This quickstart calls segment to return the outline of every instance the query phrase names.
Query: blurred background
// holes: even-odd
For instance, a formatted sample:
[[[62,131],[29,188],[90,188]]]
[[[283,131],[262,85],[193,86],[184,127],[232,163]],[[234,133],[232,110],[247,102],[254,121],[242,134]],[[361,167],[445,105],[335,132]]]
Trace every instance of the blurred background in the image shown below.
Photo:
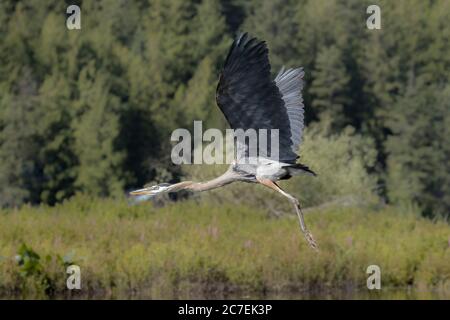
[[[0,198],[2,234],[0,241],[0,288],[12,295],[30,291],[47,296],[53,292],[64,292],[64,279],[56,275],[62,266],[74,261],[86,268],[89,292],[110,297],[115,288],[122,288],[120,296],[147,290],[145,297],[177,297],[169,283],[190,297],[182,284],[196,283],[200,298],[242,287],[256,293],[323,284],[333,287],[344,284],[365,285],[365,269],[378,253],[379,263],[390,265],[388,283],[401,288],[420,285],[425,298],[433,291],[427,287],[444,287],[448,298],[450,273],[450,229],[448,225],[450,199],[450,1],[414,0],[391,1],[337,0],[184,0],[0,1]],[[299,197],[308,212],[306,220],[324,251],[314,258],[304,245],[288,202],[257,186],[233,185],[220,191],[194,196],[185,195],[128,208],[125,192],[149,183],[208,179],[225,170],[224,166],[172,165],[170,135],[175,128],[192,128],[194,120],[204,120],[204,128],[226,128],[226,121],[215,104],[215,91],[219,73],[233,38],[241,30],[267,41],[274,76],[281,67],[305,67],[304,97],[307,127],[300,160],[319,174],[318,178],[300,177],[282,185]],[[81,30],[66,29],[66,8],[73,3],[81,7]],[[373,3],[381,7],[381,30],[368,30],[366,8]],[[192,248],[196,239],[203,243],[202,232],[213,239],[203,256]],[[33,265],[7,258],[17,254]],[[282,236],[291,239],[289,247],[283,247]],[[301,260],[304,268],[283,269],[287,266],[296,266]],[[222,290],[217,289],[217,283],[226,284]],[[235,251],[243,246],[242,257]],[[355,234],[361,235],[357,247]],[[248,224],[247,230],[236,230]],[[159,283],[158,289],[148,283]]]

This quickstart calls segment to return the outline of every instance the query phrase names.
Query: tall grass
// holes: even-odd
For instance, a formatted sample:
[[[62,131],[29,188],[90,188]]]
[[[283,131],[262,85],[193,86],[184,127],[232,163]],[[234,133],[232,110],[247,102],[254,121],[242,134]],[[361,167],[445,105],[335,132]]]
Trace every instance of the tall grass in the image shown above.
[[[45,297],[60,294],[67,295],[65,266],[76,263],[81,269],[82,286],[81,294],[87,296],[112,297],[138,297],[161,298],[198,296],[211,297],[239,293],[263,295],[267,293],[294,293],[337,287],[358,288],[364,290],[367,278],[366,269],[371,263],[381,267],[383,288],[412,286],[426,292],[435,288],[450,295],[450,227],[445,221],[432,221],[419,217],[406,209],[387,207],[377,211],[373,209],[328,207],[324,209],[309,210],[306,217],[309,226],[320,246],[318,254],[309,249],[299,230],[295,216],[271,217],[249,207],[210,203],[201,204],[193,200],[173,203],[157,209],[150,203],[129,207],[125,200],[101,200],[80,196],[55,207],[24,207],[19,210],[2,210],[0,214],[0,291],[3,296]],[[26,255],[28,264],[20,263]]]

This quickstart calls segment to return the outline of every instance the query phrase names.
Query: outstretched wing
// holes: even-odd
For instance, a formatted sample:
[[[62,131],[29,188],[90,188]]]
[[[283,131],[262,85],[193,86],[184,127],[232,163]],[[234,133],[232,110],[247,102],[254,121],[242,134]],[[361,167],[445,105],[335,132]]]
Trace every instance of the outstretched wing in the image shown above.
[[[282,94],[276,84],[271,78],[267,47],[264,41],[259,41],[255,38],[250,38],[246,32],[234,41],[227,56],[224,67],[220,76],[216,94],[216,100],[219,107],[224,114],[231,128],[244,130],[253,129],[279,129],[279,160],[285,162],[294,162],[298,157],[293,148],[294,141],[291,137],[291,124]]]
[[[301,92],[303,88],[303,77],[304,75],[303,68],[291,69],[284,70],[284,66],[279,72],[275,79],[275,82],[282,96],[289,120],[291,132],[292,148],[294,152],[298,152],[299,145],[301,145],[304,126],[304,109],[303,100]]]

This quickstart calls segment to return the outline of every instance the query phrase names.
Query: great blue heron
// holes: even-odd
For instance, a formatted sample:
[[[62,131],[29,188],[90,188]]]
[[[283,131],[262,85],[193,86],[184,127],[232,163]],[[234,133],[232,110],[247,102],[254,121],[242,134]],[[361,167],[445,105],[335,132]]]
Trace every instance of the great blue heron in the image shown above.
[[[230,49],[220,76],[216,92],[216,101],[232,129],[269,129],[278,129],[279,135],[279,160],[259,157],[257,162],[249,163],[235,160],[224,174],[212,180],[204,182],[185,181],[173,184],[166,183],[133,191],[129,194],[135,196],[151,196],[156,194],[186,190],[197,192],[218,188],[237,181],[261,184],[278,192],[288,199],[294,205],[299,221],[301,230],[312,249],[317,249],[317,244],[306,226],[303,213],[298,200],[293,196],[281,189],[276,181],[290,178],[303,173],[314,175],[316,174],[306,166],[296,162],[298,158],[297,152],[302,139],[302,135],[304,127],[304,107],[301,93],[304,73],[302,68],[292,69],[286,69],[282,68],[274,80],[271,79],[270,66],[267,47],[264,41],[260,41],[244,33],[236,38]]]

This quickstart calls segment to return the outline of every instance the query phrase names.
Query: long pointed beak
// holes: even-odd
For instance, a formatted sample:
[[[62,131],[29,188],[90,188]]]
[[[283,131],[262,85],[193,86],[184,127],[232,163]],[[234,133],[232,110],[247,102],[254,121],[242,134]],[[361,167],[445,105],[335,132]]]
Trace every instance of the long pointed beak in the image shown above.
[[[167,184],[161,184],[153,186],[144,188],[132,191],[129,194],[132,196],[140,196],[144,195],[148,196],[152,196],[157,194],[166,192],[170,190],[171,185]]]
[[[155,194],[155,190],[153,190],[150,188],[143,188],[141,189],[135,190],[130,192],[129,194],[133,196],[147,195],[151,195]]]

